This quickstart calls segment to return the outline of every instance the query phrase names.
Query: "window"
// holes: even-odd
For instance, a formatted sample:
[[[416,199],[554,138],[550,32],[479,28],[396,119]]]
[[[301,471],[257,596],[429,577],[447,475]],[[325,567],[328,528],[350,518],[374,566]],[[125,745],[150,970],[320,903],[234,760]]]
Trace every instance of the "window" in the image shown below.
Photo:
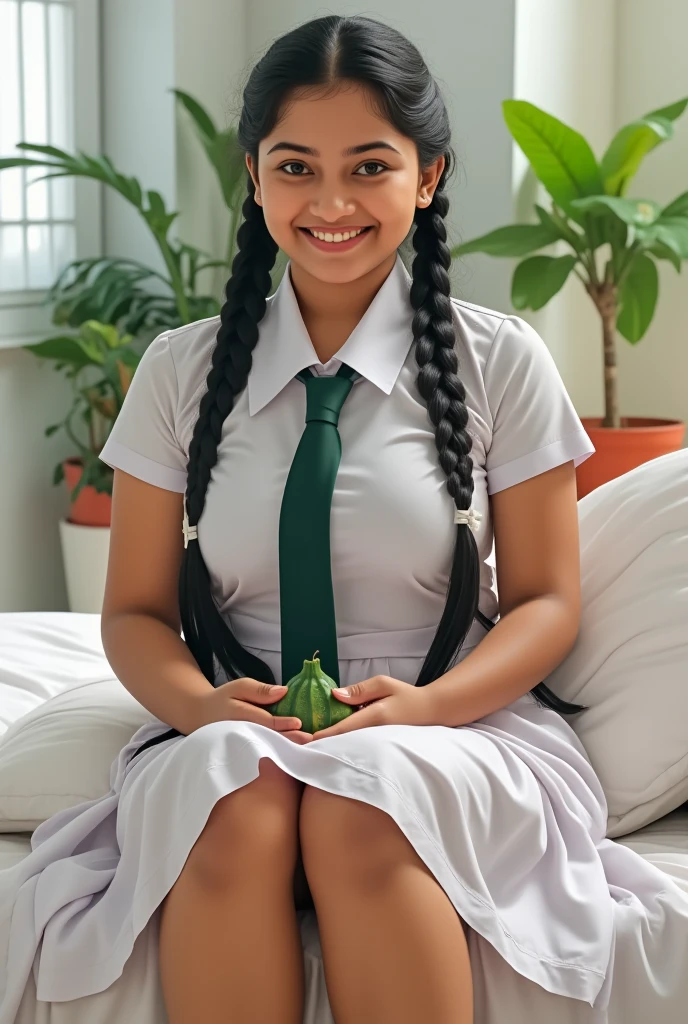
[[[98,133],[97,42],[97,4],[92,0],[0,0],[0,156],[22,155],[38,159],[40,155],[16,148],[17,141],[56,146],[67,151],[99,151]],[[23,343],[51,331],[49,307],[41,306],[48,288],[70,261],[97,252],[99,240],[98,186],[68,176],[37,181],[50,171],[44,167],[19,167],[0,171],[0,338],[20,337]]]

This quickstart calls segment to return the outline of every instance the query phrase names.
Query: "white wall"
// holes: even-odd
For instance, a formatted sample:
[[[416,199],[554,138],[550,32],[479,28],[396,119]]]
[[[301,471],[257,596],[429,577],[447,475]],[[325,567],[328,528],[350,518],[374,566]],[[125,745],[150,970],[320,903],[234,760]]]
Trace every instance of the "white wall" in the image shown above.
[[[63,420],[71,401],[71,391],[67,382],[48,365],[29,353],[19,349],[2,349],[0,353],[0,611],[66,608],[66,591],[60,551],[58,521],[67,514],[67,498],[65,486],[53,487],[51,483],[55,464],[73,454],[71,444],[61,432],[47,439],[43,432],[46,426]]]
[[[175,209],[177,181],[175,151],[175,101],[169,90],[174,84],[174,0],[102,0],[102,80],[103,84],[102,123],[103,150],[122,173],[138,178],[143,189],[153,189],[160,192],[169,208]],[[139,213],[112,189],[104,190],[104,250],[106,255],[135,258],[157,270],[165,271],[164,263],[157,247]]]
[[[616,65],[616,117],[620,125],[651,110],[688,96],[688,3],[673,0],[619,0],[618,37],[618,57]],[[681,276],[665,261],[659,261],[659,297],[656,315],[647,333],[638,345],[632,346],[622,339],[619,344],[619,368],[622,414],[688,419],[688,265],[684,264]],[[675,138],[659,147],[645,159],[630,188],[631,195],[650,198],[665,204],[688,189],[688,114],[688,109],[675,124]]]
[[[535,104],[584,135],[597,155],[601,155],[614,131],[615,117],[616,0],[559,0],[554,4],[547,0],[516,0],[515,69],[514,97]],[[560,293],[543,310],[518,312],[542,334],[553,354],[579,415],[595,415],[603,399],[602,359],[599,317],[580,280],[572,274]],[[514,223],[534,220],[534,201],[549,209],[552,201],[544,188],[534,176],[521,149],[514,142]],[[513,270],[519,261],[509,261]],[[568,251],[562,243],[561,254]]]
[[[175,86],[189,93],[204,106],[220,131],[237,122],[241,108],[241,88],[245,65],[246,39],[245,0],[203,0],[204,17],[199,17],[199,0],[175,0]],[[229,216],[223,201],[218,181],[196,135],[190,116],[181,108],[176,113],[176,148],[175,153],[178,181],[176,207],[181,213],[176,225],[180,238],[213,254],[225,255],[229,228]],[[227,276],[221,268],[214,273],[206,271],[199,277],[199,290],[221,299]]]
[[[204,106],[221,129],[233,121],[232,105],[236,105],[234,83],[243,69],[245,56],[244,0],[148,0],[104,0],[103,129],[105,150],[120,170],[138,178],[143,188],[160,191],[169,210],[180,212],[169,234],[214,254],[225,250],[228,222],[219,187],[195,133],[192,122],[171,91],[174,87],[188,92]],[[105,196],[105,252],[110,255],[127,255],[166,273],[157,245],[137,211],[110,189]],[[207,272],[199,280],[199,286],[217,294],[222,285],[221,277]]]

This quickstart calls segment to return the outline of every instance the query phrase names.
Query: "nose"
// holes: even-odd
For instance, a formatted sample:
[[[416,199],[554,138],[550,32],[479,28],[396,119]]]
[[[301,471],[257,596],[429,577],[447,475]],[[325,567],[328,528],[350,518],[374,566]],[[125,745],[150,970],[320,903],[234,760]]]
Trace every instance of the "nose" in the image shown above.
[[[340,184],[327,185],[323,184],[316,195],[309,201],[309,212],[320,221],[329,222],[335,222],[344,216],[351,216],[356,210],[356,202],[345,195]]]

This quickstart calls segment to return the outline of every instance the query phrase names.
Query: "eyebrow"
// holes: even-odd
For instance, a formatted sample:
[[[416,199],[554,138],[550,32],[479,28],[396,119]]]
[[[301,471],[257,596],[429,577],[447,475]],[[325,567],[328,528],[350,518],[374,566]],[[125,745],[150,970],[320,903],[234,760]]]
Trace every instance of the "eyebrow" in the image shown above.
[[[342,151],[342,156],[346,157],[355,155],[375,149],[388,149],[400,155],[398,150],[389,143],[382,141],[375,141],[350,147]],[[284,141],[276,144],[268,151],[268,155],[273,152],[279,150],[290,150],[312,156],[319,157],[320,155],[319,151],[310,147]]]

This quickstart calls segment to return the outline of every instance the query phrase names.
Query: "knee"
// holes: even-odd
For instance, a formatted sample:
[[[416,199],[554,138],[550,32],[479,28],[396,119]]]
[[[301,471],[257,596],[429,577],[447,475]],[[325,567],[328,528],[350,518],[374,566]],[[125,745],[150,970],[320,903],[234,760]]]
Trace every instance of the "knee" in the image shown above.
[[[415,851],[395,822],[386,812],[360,801],[328,793],[306,785],[301,803],[299,817],[299,840],[304,866],[310,881],[317,883],[319,877],[332,881],[331,865],[336,864],[344,868],[348,881],[370,882],[375,884],[403,859],[405,855],[415,858]]]
[[[303,784],[280,770],[270,759],[261,759],[259,777],[249,784],[218,800],[190,853],[185,866],[203,886],[223,889],[235,884],[246,884],[248,878],[257,875],[270,879],[291,881],[298,858],[298,813]]]

